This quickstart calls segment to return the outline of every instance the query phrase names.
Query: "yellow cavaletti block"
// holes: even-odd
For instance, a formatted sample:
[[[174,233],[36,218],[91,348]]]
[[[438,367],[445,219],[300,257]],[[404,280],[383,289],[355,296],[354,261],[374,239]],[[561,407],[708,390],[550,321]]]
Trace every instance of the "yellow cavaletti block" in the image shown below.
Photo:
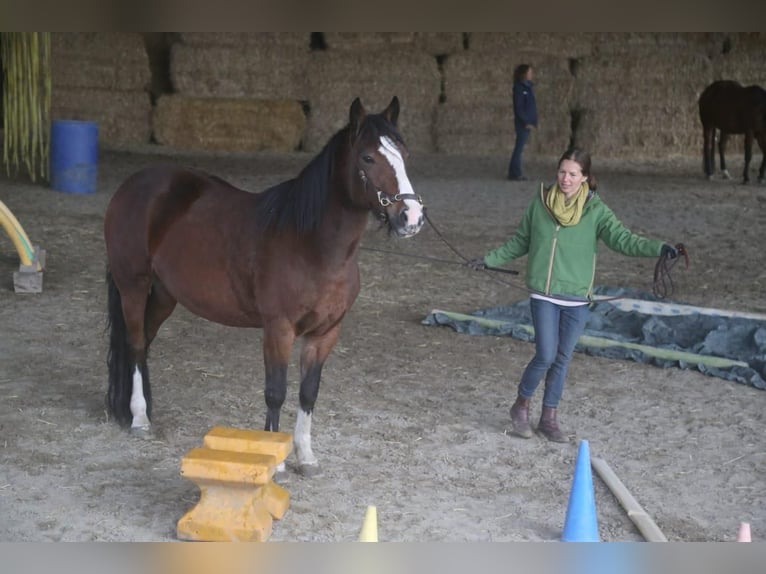
[[[290,434],[215,427],[204,437],[204,447],[191,449],[181,461],[181,474],[199,486],[201,493],[199,502],[177,522],[177,534],[180,539],[203,541],[266,541],[271,534],[273,518],[282,518],[289,507],[289,493],[271,480],[276,468],[292,450],[292,438]]]
[[[259,430],[240,429],[218,426],[212,428],[205,436],[203,442],[204,446],[212,449],[227,450],[239,452],[270,454],[282,461],[289,455],[292,449],[292,436],[288,433]]]

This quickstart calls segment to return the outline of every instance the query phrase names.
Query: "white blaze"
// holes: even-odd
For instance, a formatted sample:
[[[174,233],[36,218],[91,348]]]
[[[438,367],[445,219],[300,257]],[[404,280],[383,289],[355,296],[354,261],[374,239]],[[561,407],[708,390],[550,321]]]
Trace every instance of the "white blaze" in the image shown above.
[[[399,193],[404,194],[414,194],[414,190],[410,182],[406,172],[404,162],[401,153],[395,143],[388,136],[381,138],[381,145],[378,151],[386,158],[394,170],[397,180]],[[407,208],[406,214],[407,220],[407,227],[418,227],[422,224],[423,212],[421,203],[413,199],[405,199],[404,202]]]

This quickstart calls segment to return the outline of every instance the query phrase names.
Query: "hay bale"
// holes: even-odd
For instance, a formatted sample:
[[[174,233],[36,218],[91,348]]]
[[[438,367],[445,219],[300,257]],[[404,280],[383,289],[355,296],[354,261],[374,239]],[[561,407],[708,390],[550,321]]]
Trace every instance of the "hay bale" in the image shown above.
[[[593,53],[599,55],[637,54],[641,52],[658,54],[664,60],[672,59],[676,51],[699,52],[711,55],[716,49],[718,41],[715,33],[689,32],[592,32]]]
[[[573,96],[574,78],[570,72],[568,59],[532,52],[481,52],[470,50],[459,54],[449,56],[443,65],[446,103],[445,109],[440,111],[436,126],[437,149],[443,150],[461,148],[482,149],[486,147],[472,143],[462,146],[454,142],[458,132],[468,137],[466,130],[473,129],[469,141],[474,142],[479,139],[492,122],[497,122],[498,129],[508,132],[511,141],[515,138],[512,105],[513,70],[519,63],[528,62],[535,67],[535,92],[539,118],[538,130],[534,131],[525,151],[532,153],[559,154],[569,141],[571,128],[570,106]],[[500,141],[506,142],[508,138],[496,139],[489,135],[493,143],[489,146],[494,149]],[[449,126],[452,121],[462,126],[457,132],[452,132]],[[465,118],[459,118],[459,114],[465,114]],[[506,110],[502,115],[498,110]]]
[[[89,89],[85,88],[59,88],[53,88],[51,106],[51,119],[69,119],[95,121],[99,129],[99,146],[116,149],[149,143],[151,135],[151,105],[149,95],[145,92]]]
[[[468,41],[469,49],[484,52],[491,52],[498,53],[531,52],[551,55],[563,58],[575,58],[591,54],[593,50],[593,42],[592,33],[497,32],[470,32]]]
[[[576,143],[588,149],[595,155],[612,158],[629,157],[636,159],[660,159],[672,156],[685,156],[696,155],[702,147],[697,101],[700,93],[712,80],[712,63],[705,54],[697,51],[674,51],[671,59],[665,50],[641,48],[622,55],[599,55],[583,59],[577,71],[575,108],[581,116],[575,135]]]
[[[177,93],[195,97],[201,97],[308,100],[309,94],[306,80],[310,53],[307,49],[291,46],[269,46],[254,44],[244,46],[214,45],[187,45],[178,43],[173,45],[171,52],[171,80]]]
[[[438,107],[436,119],[436,152],[459,155],[510,155],[514,141],[512,117],[512,104],[472,105],[468,104],[452,103],[448,101]]]
[[[416,32],[323,32],[324,40],[328,50],[355,50],[359,49],[368,50],[384,49],[402,47],[413,47],[416,37]]]
[[[308,50],[310,46],[311,32],[185,32],[179,34],[179,39],[183,44],[197,46],[208,46],[249,47],[253,46],[270,47],[301,47]]]
[[[289,46],[308,50],[311,43],[311,32],[183,32],[179,34],[179,42],[192,46],[225,46],[234,47],[241,46],[284,47]]]
[[[354,98],[360,97],[367,111],[378,112],[387,106],[393,96],[398,96],[401,106],[399,127],[411,151],[433,152],[433,125],[435,109],[439,99],[441,81],[436,59],[422,52],[402,49],[387,49],[380,51],[336,51],[316,52],[312,54],[309,79],[311,108],[304,145],[307,150],[314,151],[321,149],[330,137],[347,123],[349,108]]]
[[[159,98],[153,116],[154,135],[158,143],[177,149],[190,150],[241,151],[252,152],[265,151],[290,152],[298,149],[305,126],[305,117],[300,103],[292,100],[277,100],[198,98],[179,95],[166,95]]]
[[[51,72],[53,88],[84,88],[126,90],[144,90],[149,86],[151,79],[151,72],[142,34],[138,33],[104,32],[95,33],[51,33]]]
[[[414,41],[416,47],[425,52],[432,55],[447,55],[464,51],[464,34],[461,32],[416,32]]]
[[[764,42],[751,44],[740,42],[727,53],[719,57],[717,64],[719,74],[718,79],[734,80],[744,85],[756,84],[766,89],[766,41]]]

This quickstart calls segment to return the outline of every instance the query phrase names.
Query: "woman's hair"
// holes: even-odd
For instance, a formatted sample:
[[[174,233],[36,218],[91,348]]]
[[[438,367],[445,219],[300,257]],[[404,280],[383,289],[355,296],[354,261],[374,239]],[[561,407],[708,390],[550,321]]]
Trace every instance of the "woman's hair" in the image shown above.
[[[563,160],[568,160],[573,161],[579,165],[583,174],[588,177],[588,184],[590,189],[595,190],[597,189],[597,183],[595,178],[591,171],[591,159],[590,154],[586,151],[576,147],[569,147],[559,159],[558,166],[560,166]]]
[[[514,82],[522,81],[525,77],[528,71],[532,66],[528,64],[519,64],[515,69],[513,74],[513,78]]]

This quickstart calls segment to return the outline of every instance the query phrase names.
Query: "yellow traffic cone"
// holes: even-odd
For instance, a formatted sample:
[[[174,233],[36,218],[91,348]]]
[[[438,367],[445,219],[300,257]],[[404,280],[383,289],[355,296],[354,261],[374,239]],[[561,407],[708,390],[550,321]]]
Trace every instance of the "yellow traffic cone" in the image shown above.
[[[359,536],[359,542],[378,542],[377,521],[377,513],[376,506],[368,506],[365,515],[363,524]]]

